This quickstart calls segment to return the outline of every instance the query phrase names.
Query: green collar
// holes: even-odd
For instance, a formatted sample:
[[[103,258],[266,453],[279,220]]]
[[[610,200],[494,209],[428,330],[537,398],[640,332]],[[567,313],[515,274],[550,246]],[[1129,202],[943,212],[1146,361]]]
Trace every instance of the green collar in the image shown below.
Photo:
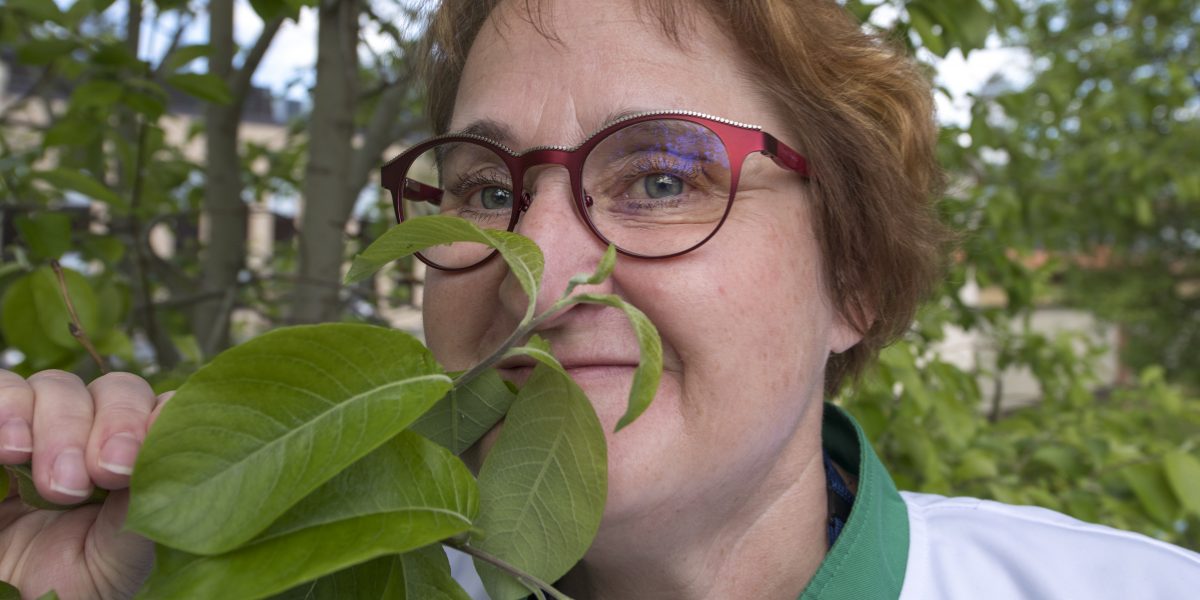
[[[908,554],[908,516],[906,506],[894,484],[857,423],[839,407],[826,403],[823,419],[823,445],[835,462],[857,476],[858,482],[853,508],[844,529],[801,595],[800,600],[867,600],[898,599],[903,584]]]

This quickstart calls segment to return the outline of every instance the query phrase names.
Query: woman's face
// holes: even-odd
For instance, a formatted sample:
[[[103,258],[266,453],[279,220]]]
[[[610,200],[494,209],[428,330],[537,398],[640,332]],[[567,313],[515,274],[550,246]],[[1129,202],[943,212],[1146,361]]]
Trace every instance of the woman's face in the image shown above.
[[[590,398],[608,435],[611,474],[605,528],[686,510],[715,516],[733,510],[757,489],[790,483],[772,481],[784,462],[809,462],[817,455],[825,357],[857,343],[857,337],[839,321],[824,290],[804,180],[756,154],[745,162],[734,206],[720,231],[702,247],[682,256],[658,261],[620,257],[611,279],[590,291],[617,294],[644,311],[660,330],[664,347],[664,376],[653,404],[640,419],[616,434],[611,431],[624,410],[639,346],[622,313],[606,307],[577,305],[548,322],[539,331]],[[786,129],[748,79],[735,47],[700,14],[679,28],[680,44],[667,37],[654,17],[639,18],[634,6],[618,2],[571,1],[547,3],[544,23],[559,41],[549,41],[507,2],[482,29],[469,54],[453,113],[452,132],[484,119],[505,125],[513,138],[500,141],[517,150],[539,145],[575,145],[616,113],[656,109],[692,110],[759,125],[789,143]],[[424,324],[431,349],[448,369],[464,369],[488,356],[513,331],[525,310],[526,298],[502,261],[496,260],[466,273],[428,272]],[[533,175],[532,203],[516,229],[542,247],[546,261],[539,313],[558,298],[572,275],[591,271],[606,249],[574,212],[565,170],[549,166]],[[521,380],[528,372],[508,369],[507,376]]]

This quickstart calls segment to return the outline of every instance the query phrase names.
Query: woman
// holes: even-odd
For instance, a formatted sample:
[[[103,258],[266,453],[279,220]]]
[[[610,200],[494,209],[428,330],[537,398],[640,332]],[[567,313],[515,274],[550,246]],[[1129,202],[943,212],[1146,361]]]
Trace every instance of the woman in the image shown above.
[[[393,174],[392,191],[412,202],[531,236],[547,254],[542,309],[559,295],[571,275],[592,270],[609,240],[625,251],[611,279],[592,291],[618,294],[648,313],[664,337],[665,373],[654,404],[636,423],[609,437],[610,493],[600,532],[583,561],[560,584],[577,598],[759,598],[1182,597],[1200,587],[1200,557],[1177,548],[1034,509],[898,492],[850,418],[821,402],[907,326],[918,300],[932,283],[941,237],[930,203],[938,184],[929,86],[910,62],[867,35],[833,2],[589,2],[577,0],[496,3],[459,0],[444,6],[433,28],[431,108],[436,130],[481,135],[435,151],[445,189],[419,188]],[[128,376],[106,376],[88,386],[61,372],[35,375],[27,382],[6,373],[0,380],[0,461],[32,460],[39,489],[51,500],[70,503],[96,486],[121,489],[156,402],[145,383]],[[126,499],[117,492],[103,505],[59,514],[22,513],[6,504],[0,576],[35,594],[54,584],[64,598],[125,596],[132,592],[151,561],[148,543],[118,530]],[[424,323],[430,348],[447,369],[465,368],[490,353],[518,322],[526,300],[500,261],[431,250]],[[621,414],[638,348],[620,313],[582,304],[545,323],[540,331],[591,399],[608,432]],[[509,154],[503,148],[582,144],[582,151]],[[529,366],[514,361],[503,372],[516,381],[528,375]]]

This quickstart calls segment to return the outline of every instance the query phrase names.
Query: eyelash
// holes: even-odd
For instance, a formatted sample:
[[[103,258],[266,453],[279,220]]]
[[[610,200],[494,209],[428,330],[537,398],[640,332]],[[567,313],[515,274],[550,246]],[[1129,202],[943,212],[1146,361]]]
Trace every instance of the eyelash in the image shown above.
[[[502,187],[511,190],[511,182],[499,177],[492,177],[478,173],[473,173],[463,176],[450,187],[450,192],[457,197],[463,197],[466,193],[475,191],[485,187]]]
[[[653,173],[663,173],[679,177],[690,184],[703,174],[703,168],[695,161],[682,161],[678,159],[665,157],[661,155],[655,155],[649,158],[640,158],[632,163],[637,178]],[[679,162],[686,162],[691,168],[681,168]]]

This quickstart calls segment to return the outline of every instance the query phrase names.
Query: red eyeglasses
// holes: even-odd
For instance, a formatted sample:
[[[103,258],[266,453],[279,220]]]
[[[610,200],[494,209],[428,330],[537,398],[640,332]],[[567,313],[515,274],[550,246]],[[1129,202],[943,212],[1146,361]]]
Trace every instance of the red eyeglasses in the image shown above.
[[[809,178],[807,159],[759,127],[688,111],[657,111],[633,114],[612,122],[574,148],[536,146],[519,154],[485,136],[467,132],[439,136],[417,144],[381,168],[382,185],[391,192],[397,220],[431,214],[453,215],[469,220],[481,228],[514,230],[522,214],[531,204],[527,174],[536,165],[561,165],[568,171],[576,211],[601,242],[614,244],[621,254],[642,258],[666,258],[680,255],[700,247],[720,229],[732,206],[743,161],[755,151],[772,158],[777,165]],[[482,264],[496,253],[482,244],[462,242],[428,248],[417,256],[431,267],[449,271],[467,270]]]

